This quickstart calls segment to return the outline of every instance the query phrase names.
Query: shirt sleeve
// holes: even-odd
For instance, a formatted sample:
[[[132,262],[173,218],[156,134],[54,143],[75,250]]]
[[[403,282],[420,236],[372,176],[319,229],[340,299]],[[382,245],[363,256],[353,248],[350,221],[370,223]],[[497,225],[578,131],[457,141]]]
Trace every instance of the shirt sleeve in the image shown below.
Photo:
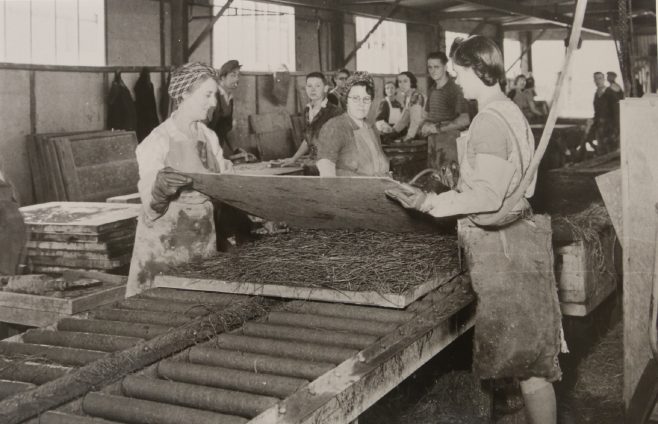
[[[165,160],[168,152],[169,140],[158,130],[154,131],[138,145],[136,151],[139,173],[138,189],[142,203],[143,210],[147,218],[154,220],[161,216],[150,207],[153,186],[158,172],[165,167]]]
[[[456,86],[455,97],[455,116],[459,116],[461,114],[469,112],[468,104],[464,97],[461,87]]]
[[[508,131],[503,122],[495,116],[489,113],[481,113],[473,123],[470,130],[469,151],[472,147],[472,152],[469,156],[469,164],[474,167],[473,157],[478,154],[488,154],[507,160],[509,155],[508,150]]]
[[[334,163],[337,163],[340,153],[350,138],[353,137],[353,132],[349,126],[343,120],[340,116],[330,120],[324,125],[320,131],[317,144],[317,159],[327,159]]]
[[[389,116],[389,108],[388,103],[385,99],[380,102],[375,120],[375,122],[379,121],[383,121],[388,122]]]

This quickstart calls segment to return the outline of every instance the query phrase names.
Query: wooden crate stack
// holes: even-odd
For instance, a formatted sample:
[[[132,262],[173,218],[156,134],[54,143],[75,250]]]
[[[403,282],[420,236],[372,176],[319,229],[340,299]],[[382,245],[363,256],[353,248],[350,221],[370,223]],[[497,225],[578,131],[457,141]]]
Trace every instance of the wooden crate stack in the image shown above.
[[[135,133],[127,131],[94,131],[92,132],[37,134],[28,136],[27,144],[36,201],[40,203],[52,201],[103,201],[109,197],[134,193],[139,179],[135,151],[137,140]]]
[[[30,272],[61,272],[70,269],[115,270],[127,268],[131,259],[138,216],[141,206],[136,204],[81,202],[52,202],[20,208],[30,233],[27,245],[27,267]]]

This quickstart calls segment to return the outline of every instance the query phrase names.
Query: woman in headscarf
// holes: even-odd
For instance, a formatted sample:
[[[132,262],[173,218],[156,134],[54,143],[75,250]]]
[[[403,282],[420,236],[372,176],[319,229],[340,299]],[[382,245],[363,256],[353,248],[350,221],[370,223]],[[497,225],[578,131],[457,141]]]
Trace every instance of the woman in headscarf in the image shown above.
[[[320,131],[317,144],[317,166],[321,177],[328,176],[389,176],[389,162],[381,147],[379,137],[366,121],[374,96],[374,82],[371,76],[366,72],[356,72],[347,80],[346,89],[347,97],[346,112],[328,121]]]
[[[183,173],[220,172],[232,171],[232,163],[224,159],[216,134],[203,123],[209,110],[216,106],[217,76],[213,68],[201,63],[188,63],[173,71],[167,92],[177,107],[171,116],[151,132],[136,149],[140,177],[138,187],[142,203],[142,210],[139,217],[126,294],[128,298],[150,287],[156,274],[164,271],[170,266],[209,256],[216,252],[216,236],[213,218],[213,205],[208,197],[192,189],[192,179]]]
[[[460,174],[457,189],[438,194],[427,193],[408,185],[387,191],[388,195],[401,203],[404,207],[416,209],[436,217],[459,216],[458,231],[460,243],[464,248],[471,281],[478,298],[475,322],[474,369],[482,379],[513,378],[519,380],[529,420],[533,424],[556,424],[556,401],[552,383],[562,377],[557,357],[561,350],[561,317],[554,275],[550,218],[532,214],[528,201],[534,192],[536,175],[532,177],[532,182],[525,190],[521,185],[534,153],[534,141],[530,127],[518,106],[501,91],[499,81],[505,77],[502,54],[494,41],[482,36],[473,36],[458,44],[452,55],[458,83],[463,89],[465,98],[477,100],[479,109],[468,130],[457,140]],[[522,198],[517,202],[509,200],[520,194]]]

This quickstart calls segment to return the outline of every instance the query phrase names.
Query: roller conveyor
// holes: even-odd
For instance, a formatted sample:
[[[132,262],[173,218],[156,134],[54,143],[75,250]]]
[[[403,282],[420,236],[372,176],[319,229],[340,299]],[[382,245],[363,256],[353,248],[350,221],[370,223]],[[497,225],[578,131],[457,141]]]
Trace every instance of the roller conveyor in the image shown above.
[[[33,403],[44,412],[38,417],[14,414],[12,400],[19,401],[44,388],[45,379],[39,381],[5,380],[19,385],[0,404],[0,421],[5,422],[56,423],[130,423],[171,422],[259,423],[350,422],[472,325],[473,297],[467,285],[457,278],[401,311],[374,307],[299,301],[268,301],[258,314],[225,333],[218,328],[215,335],[205,342],[191,341],[172,355],[163,356],[114,380],[90,387],[74,397],[46,407]],[[18,341],[0,343],[0,351],[12,367],[45,367],[63,370],[59,377],[52,372],[51,384],[85,368],[170,336],[182,328],[205,319],[203,314],[227,310],[238,301],[252,301],[246,296],[192,292],[170,289],[154,289],[136,297],[92,311],[84,319],[65,318],[54,328],[28,331]],[[99,357],[100,361],[65,361],[47,353],[55,349],[70,349],[84,359]],[[0,394],[4,377],[0,370]]]

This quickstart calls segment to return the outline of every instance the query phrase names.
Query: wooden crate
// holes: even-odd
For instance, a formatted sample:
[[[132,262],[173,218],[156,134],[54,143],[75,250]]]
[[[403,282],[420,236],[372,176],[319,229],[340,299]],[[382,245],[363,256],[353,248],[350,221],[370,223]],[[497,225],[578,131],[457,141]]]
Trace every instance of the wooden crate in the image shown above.
[[[593,242],[577,241],[555,248],[556,279],[558,284],[558,292],[562,311],[565,315],[578,316],[584,316],[588,314],[615,290],[617,285],[617,277],[614,265],[614,256],[615,234],[613,228],[608,228],[600,236],[602,257],[595,257],[594,253],[599,248]]]

